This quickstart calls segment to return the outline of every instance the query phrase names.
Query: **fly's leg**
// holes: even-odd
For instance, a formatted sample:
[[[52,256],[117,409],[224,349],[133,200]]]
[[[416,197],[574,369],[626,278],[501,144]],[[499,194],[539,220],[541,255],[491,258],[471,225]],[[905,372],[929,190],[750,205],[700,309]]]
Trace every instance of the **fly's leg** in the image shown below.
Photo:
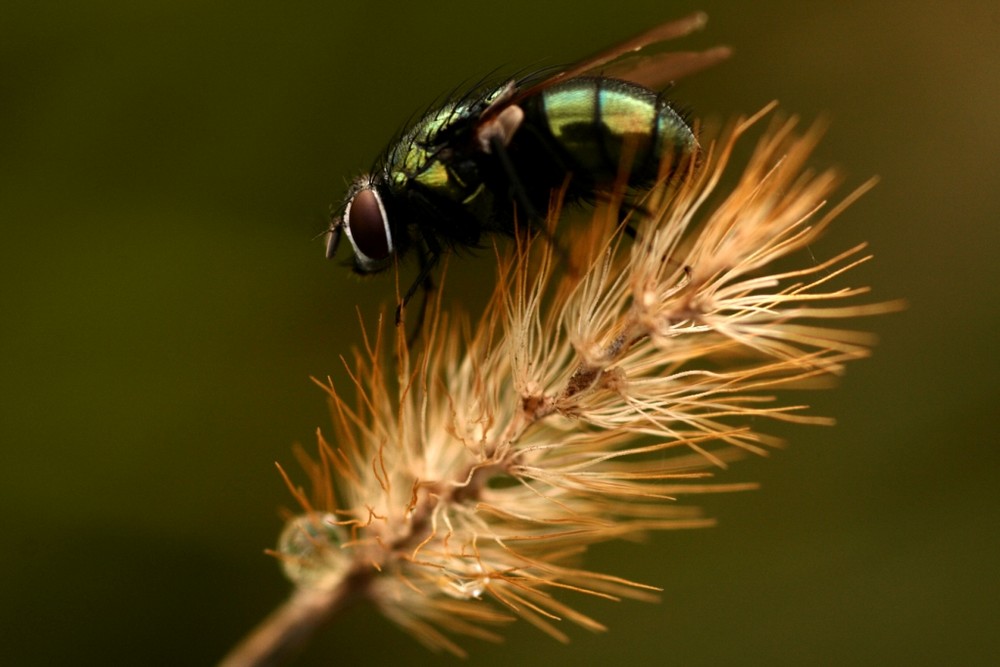
[[[515,167],[506,149],[506,145],[496,136],[490,139],[490,150],[498,159],[511,187],[514,200],[521,206],[524,211],[528,226],[531,231],[541,234],[552,247],[558,256],[570,268],[571,272],[575,272],[575,268],[567,251],[554,235],[545,222],[545,216],[538,212],[528,196],[527,192],[518,175]]]
[[[490,139],[490,150],[492,154],[496,155],[512,189],[514,199],[523,209],[529,222],[534,231],[546,232],[545,225],[541,222],[544,218],[535,208],[519,178],[513,163],[506,149],[506,145],[497,136]]]
[[[408,347],[412,347],[418,338],[423,326],[430,296],[435,288],[432,273],[440,258],[441,250],[436,241],[430,238],[423,237],[418,250],[419,272],[404,295],[396,310],[395,321],[397,327],[403,323],[404,310],[419,288],[422,289],[421,302],[416,314],[415,325],[407,339]]]
[[[652,212],[643,205],[626,201],[621,203],[619,210],[619,220],[623,225],[624,232],[634,241],[638,239],[638,230],[635,223],[631,218],[637,217],[642,218],[648,218],[652,216]]]

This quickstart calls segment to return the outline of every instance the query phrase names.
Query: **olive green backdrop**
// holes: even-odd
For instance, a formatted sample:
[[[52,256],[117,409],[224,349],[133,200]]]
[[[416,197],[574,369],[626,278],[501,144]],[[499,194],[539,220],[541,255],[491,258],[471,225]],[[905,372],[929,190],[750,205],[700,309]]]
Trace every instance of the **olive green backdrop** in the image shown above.
[[[367,319],[392,296],[392,279],[355,282],[312,241],[347,178],[368,164],[405,119],[437,96],[486,72],[575,59],[666,19],[701,8],[711,13],[710,29],[691,44],[731,43],[737,51],[730,63],[683,83],[673,94],[700,116],[727,117],[779,98],[785,109],[833,121],[815,164],[840,164],[855,185],[878,173],[882,184],[849,211],[815,251],[818,258],[867,238],[878,258],[848,280],[875,285],[875,299],[907,298],[908,311],[860,323],[881,337],[873,358],[854,365],[837,390],[805,396],[817,412],[838,417],[837,428],[775,428],[792,447],[734,467],[723,480],[760,480],[760,492],[704,499],[719,527],[594,550],[595,565],[665,588],[661,605],[581,600],[582,608],[611,625],[607,636],[571,629],[573,643],[564,647],[520,623],[501,646],[470,643],[474,665],[633,664],[984,664],[998,658],[998,413],[1000,68],[1000,5],[994,2],[737,3],[685,1],[413,3],[396,10],[372,3],[117,2],[47,3],[4,0],[0,10],[0,331],[2,362],[0,500],[0,651],[6,664],[211,664],[288,591],[274,561],[262,554],[279,532],[278,508],[292,504],[272,462],[294,463],[289,449],[329,424],[324,398],[308,377],[341,374],[339,356],[359,340],[355,303]],[[310,647],[300,665],[458,663],[430,654],[367,608],[357,608]],[[453,260],[447,298],[481,304],[492,259]]]

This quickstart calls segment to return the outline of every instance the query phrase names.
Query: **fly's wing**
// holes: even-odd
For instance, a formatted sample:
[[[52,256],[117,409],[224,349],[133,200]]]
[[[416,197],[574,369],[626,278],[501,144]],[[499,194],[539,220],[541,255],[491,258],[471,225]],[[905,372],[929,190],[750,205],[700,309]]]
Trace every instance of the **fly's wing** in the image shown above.
[[[626,57],[612,64],[600,73],[605,76],[626,80],[651,89],[660,89],[681,78],[708,68],[728,58],[731,54],[730,47],[720,46],[703,51],[691,52],[673,52],[642,56],[634,56]]]
[[[707,14],[699,12],[677,20],[664,23],[575,64],[544,79],[518,89],[504,99],[502,104],[493,105],[482,115],[482,120],[487,121],[508,106],[513,105],[562,81],[589,74],[596,74],[623,79],[651,88],[659,88],[673,81],[711,66],[727,58],[731,54],[728,47],[717,47],[699,52],[672,52],[643,56],[635,55],[646,47],[688,35],[704,27],[707,22]]]
[[[720,47],[704,52],[665,53],[641,58],[632,55],[649,46],[686,36],[705,27],[708,19],[706,13],[698,12],[683,18],[662,24],[580,62],[537,86],[544,87],[559,81],[601,71],[601,75],[622,78],[644,85],[633,77],[632,63],[637,62],[646,80],[651,80],[651,75],[644,72],[663,67],[665,76],[660,76],[660,80],[669,81],[690,74],[716,63],[729,55],[729,48]],[[530,89],[523,92],[528,95],[539,91]]]

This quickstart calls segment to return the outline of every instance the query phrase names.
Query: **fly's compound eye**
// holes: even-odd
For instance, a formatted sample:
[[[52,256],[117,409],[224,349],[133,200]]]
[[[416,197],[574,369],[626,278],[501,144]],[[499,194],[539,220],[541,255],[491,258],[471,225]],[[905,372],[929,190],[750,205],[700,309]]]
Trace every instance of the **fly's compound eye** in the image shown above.
[[[377,192],[373,188],[367,187],[357,191],[350,200],[344,214],[343,225],[349,239],[355,251],[358,268],[364,271],[377,271],[393,251],[392,239],[384,206]]]

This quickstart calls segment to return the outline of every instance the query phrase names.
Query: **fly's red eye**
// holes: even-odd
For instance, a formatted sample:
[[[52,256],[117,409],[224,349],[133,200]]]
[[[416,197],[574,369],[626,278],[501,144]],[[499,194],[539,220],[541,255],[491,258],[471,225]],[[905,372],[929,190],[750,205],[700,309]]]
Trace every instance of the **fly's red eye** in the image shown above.
[[[390,253],[390,241],[382,207],[377,194],[371,189],[362,189],[355,194],[351,201],[346,217],[346,222],[352,240],[357,250],[369,260],[378,261],[387,258]]]

